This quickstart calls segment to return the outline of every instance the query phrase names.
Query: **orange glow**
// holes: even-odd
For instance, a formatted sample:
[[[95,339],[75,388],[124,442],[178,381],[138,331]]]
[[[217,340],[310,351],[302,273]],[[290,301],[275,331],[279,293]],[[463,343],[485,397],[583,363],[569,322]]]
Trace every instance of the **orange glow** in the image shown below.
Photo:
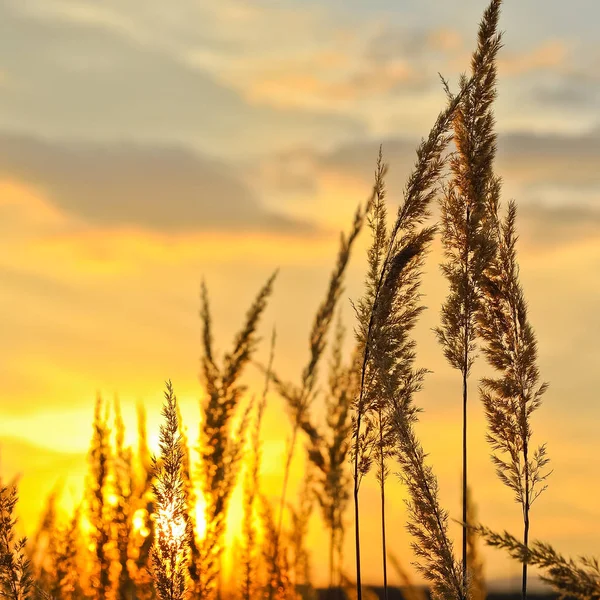
[[[146,527],[147,511],[143,508],[142,508],[135,511],[132,519],[132,523],[134,531],[138,533],[141,537],[146,538],[150,534],[150,530]]]
[[[195,515],[196,534],[200,540],[204,539],[206,535],[206,517],[205,513],[206,507],[206,503],[203,494],[199,492],[195,507]]]

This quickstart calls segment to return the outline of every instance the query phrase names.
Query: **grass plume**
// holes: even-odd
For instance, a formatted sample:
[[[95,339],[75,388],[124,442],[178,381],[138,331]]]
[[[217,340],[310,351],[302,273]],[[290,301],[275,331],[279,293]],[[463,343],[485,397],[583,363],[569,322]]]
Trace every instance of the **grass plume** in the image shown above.
[[[34,584],[30,562],[25,551],[27,540],[26,536],[15,540],[15,527],[17,520],[14,514],[18,499],[18,493],[16,484],[6,486],[0,483],[0,596],[7,600],[28,600],[32,595]]]
[[[480,335],[485,342],[484,352],[489,364],[500,374],[495,378],[484,378],[481,383],[481,396],[488,424],[487,438],[494,452],[492,458],[499,479],[513,491],[523,513],[523,545],[528,546],[531,506],[546,488],[545,481],[549,474],[546,468],[549,461],[544,443],[533,451],[531,447],[531,415],[541,404],[547,385],[539,382],[540,375],[537,363],[537,344],[534,332],[528,318],[527,306],[519,279],[519,271],[516,253],[516,205],[511,200],[505,220],[500,220],[497,201],[489,210],[495,223],[496,254],[486,273],[484,284],[485,294],[478,320]],[[527,562],[523,562],[522,598],[527,596]]]
[[[273,329],[270,352],[265,377],[265,382],[262,395],[256,409],[256,415],[251,437],[251,453],[246,473],[244,484],[243,515],[242,533],[243,537],[240,560],[243,571],[241,579],[241,600],[250,600],[255,597],[258,589],[258,564],[257,529],[255,523],[255,513],[257,497],[260,493],[260,470],[262,454],[260,434],[264,412],[266,408],[269,387],[273,365],[276,339],[275,329]]]
[[[199,564],[197,568],[199,579],[195,584],[202,597],[213,598],[217,592],[218,578],[222,553],[228,505],[237,476],[244,440],[239,436],[244,430],[249,414],[248,409],[242,417],[237,437],[231,431],[231,421],[246,388],[238,382],[257,345],[257,328],[270,296],[276,275],[276,271],[262,287],[247,313],[244,325],[234,340],[232,351],[225,355],[220,366],[212,349],[212,326],[206,286],[202,286],[201,316],[203,331],[203,379],[207,396],[201,407],[202,413],[200,449],[202,484],[205,503],[206,534],[200,548]]]
[[[365,295],[356,308],[358,321],[357,338],[362,359],[359,394],[355,402],[353,436],[355,539],[358,600],[362,598],[360,547],[360,527],[359,494],[360,482],[371,466],[374,428],[370,415],[378,406],[377,389],[382,394],[389,395],[391,383],[406,365],[394,370],[392,379],[388,379],[385,364],[391,365],[404,353],[411,354],[412,343],[407,343],[407,334],[413,326],[420,311],[413,303],[418,293],[418,279],[414,270],[413,277],[406,280],[406,289],[398,296],[396,285],[407,265],[412,264],[419,269],[419,261],[414,261],[414,257],[421,257],[434,234],[435,228],[421,227],[430,214],[429,207],[436,195],[437,187],[445,162],[444,152],[450,140],[449,132],[454,114],[469,84],[467,83],[456,97],[450,99],[447,108],[441,112],[427,138],[423,140],[417,149],[417,161],[409,176],[395,222],[390,232],[385,236],[385,226],[377,223],[378,217],[373,222],[374,238],[368,257],[369,265]],[[380,159],[375,173],[374,196],[382,198],[383,182],[387,168]],[[403,313],[404,323],[398,323],[392,313],[392,306],[403,294],[408,294],[409,301]],[[377,207],[378,202],[372,202],[370,208]],[[388,325],[397,331],[385,330]]]
[[[182,472],[183,468],[183,455],[176,399],[171,382],[169,380],[166,384],[165,399],[162,413],[164,422],[160,429],[160,459],[153,459],[155,479],[153,490],[156,505],[155,522],[155,542],[152,552],[152,571],[156,590],[160,600],[184,600],[187,586],[187,562],[189,558],[189,540],[191,529],[187,513],[185,486]]]
[[[467,492],[468,480],[467,447],[468,381],[476,350],[476,330],[475,321],[481,298],[481,279],[493,252],[492,238],[487,230],[487,200],[494,184],[493,162],[496,148],[496,135],[494,129],[493,102],[496,95],[496,57],[501,45],[501,35],[497,32],[501,0],[493,0],[485,12],[479,28],[478,45],[472,57],[472,73],[471,84],[456,111],[453,118],[454,141],[457,149],[450,161],[451,178],[442,195],[441,208],[441,229],[445,259],[442,270],[449,283],[450,291],[441,311],[441,326],[436,329],[437,337],[451,366],[460,372],[462,383],[462,521],[467,523]],[[467,527],[463,525],[462,538],[463,587],[467,586]]]
[[[576,560],[566,558],[550,545],[539,541],[535,541],[529,545],[525,545],[506,531],[500,534],[482,526],[478,526],[476,530],[488,545],[506,550],[511,557],[525,564],[535,565],[543,571],[542,579],[552,585],[562,598],[576,598],[580,600],[600,600],[600,564],[597,558],[587,557],[580,557]]]
[[[351,406],[357,387],[355,365],[344,366],[342,356],[344,329],[339,319],[332,349],[332,358],[330,363],[329,388],[325,400],[325,426],[317,428],[318,435],[312,439],[308,448],[308,458],[315,467],[315,494],[322,513],[323,520],[329,531],[329,588],[341,585],[341,572],[343,560],[342,552],[345,530],[344,515],[350,499],[349,489],[350,477],[346,465],[350,452],[352,422],[351,415]]]
[[[108,423],[109,406],[98,396],[96,401],[93,428],[93,434],[89,456],[90,471],[88,481],[87,503],[88,507],[88,519],[92,528],[92,544],[95,561],[95,570],[91,578],[91,586],[98,600],[105,600],[111,589],[111,578],[110,573],[111,561],[109,544],[111,539],[110,524],[112,513],[111,507],[107,500],[107,489],[109,485],[110,467],[112,456],[110,441],[110,429]]]
[[[278,554],[283,521],[283,515],[286,501],[290,470],[294,456],[299,432],[303,430],[312,440],[319,436],[310,420],[309,409],[314,399],[319,365],[325,349],[328,334],[343,287],[344,276],[349,262],[353,246],[361,230],[372,199],[370,197],[365,208],[359,206],[355,212],[350,232],[346,235],[340,233],[340,244],[336,263],[330,278],[326,296],[318,309],[314,319],[309,338],[309,360],[302,372],[300,386],[281,381],[276,375],[272,376],[274,385],[287,404],[291,415],[292,427],[291,437],[287,449],[277,523],[277,535],[273,549]],[[279,561],[276,555],[272,558],[274,565]]]

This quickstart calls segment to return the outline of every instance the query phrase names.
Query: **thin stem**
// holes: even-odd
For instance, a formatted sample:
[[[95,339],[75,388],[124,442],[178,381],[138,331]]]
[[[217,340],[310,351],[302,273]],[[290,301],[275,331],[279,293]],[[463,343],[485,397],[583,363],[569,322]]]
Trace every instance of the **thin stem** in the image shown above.
[[[462,577],[463,594],[467,592],[467,489],[468,485],[467,472],[467,415],[468,393],[469,351],[469,337],[470,333],[469,328],[472,308],[469,301],[469,273],[470,269],[469,256],[471,225],[470,218],[471,214],[469,205],[467,203],[466,212],[466,239],[464,257],[464,281],[467,289],[464,308],[464,353],[462,370],[463,380],[463,437],[462,441],[463,447],[462,459],[463,463],[462,484]]]
[[[276,545],[281,534],[283,514],[287,491],[291,464],[293,458],[297,436],[298,426],[296,422],[293,428],[291,441],[286,460],[282,490],[280,500],[277,531],[277,536]]]
[[[360,545],[359,513],[358,482],[358,451],[355,456],[355,467],[354,490],[355,536],[356,562],[356,576],[357,596],[357,600],[362,600],[361,568]],[[358,421],[360,425],[360,414]]]
[[[329,561],[329,590],[331,591],[334,586],[334,561],[335,533],[335,529],[333,525],[333,519],[332,523],[330,535]],[[332,596],[331,592],[328,597]]]
[[[274,542],[273,555],[273,560],[275,564],[275,572],[279,575],[279,569],[278,565],[279,557],[279,545],[281,534],[283,519],[283,515],[291,465],[294,453],[298,428],[297,419],[294,425],[290,445],[286,459],[282,492],[280,499],[280,501],[277,528]],[[269,588],[269,600],[272,600],[275,586],[271,585]]]
[[[382,412],[380,407],[379,412],[379,429],[380,471],[381,515],[382,539],[382,554],[383,568],[384,590],[384,599],[388,600],[387,567],[386,534],[385,501],[385,463],[384,448],[383,431]]]
[[[388,250],[382,266],[380,276],[376,288],[367,331],[363,360],[361,371],[361,382],[358,403],[356,432],[355,437],[354,466],[354,486],[355,530],[357,593],[357,600],[362,600],[360,545],[359,512],[359,497],[358,499],[359,485],[358,460],[360,444],[360,432],[363,409],[365,382],[366,373],[369,356],[370,343],[374,320],[382,284],[390,261],[395,241],[400,228],[400,221],[398,220],[388,242]]]
[[[384,588],[384,599],[388,600],[387,566],[386,534],[386,527],[385,504],[385,486],[382,480],[381,489],[381,511],[382,533],[382,544],[383,566]]]
[[[525,468],[525,502],[523,511],[524,517],[524,531],[523,542],[526,549],[528,551],[529,528],[530,524],[529,519],[529,512],[530,504],[529,497],[530,493],[529,484],[528,446],[528,441],[525,440],[523,449]],[[528,565],[527,560],[523,560],[522,579],[522,600],[526,600],[527,596],[527,571]]]
[[[468,512],[467,508],[467,403],[468,399],[467,378],[466,368],[463,372],[463,451],[462,456],[463,466],[462,489],[462,520],[463,524],[462,533],[462,556],[463,566],[462,570],[463,586],[463,590],[467,590],[467,516]]]

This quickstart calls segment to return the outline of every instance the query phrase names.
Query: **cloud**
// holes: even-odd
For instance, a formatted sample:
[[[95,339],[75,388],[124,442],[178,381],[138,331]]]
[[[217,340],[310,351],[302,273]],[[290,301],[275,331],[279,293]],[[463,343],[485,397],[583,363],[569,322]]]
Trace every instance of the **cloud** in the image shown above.
[[[301,143],[326,135],[331,139],[358,132],[362,126],[360,121],[347,115],[336,114],[330,107],[310,112],[295,110],[272,110],[252,104],[237,90],[208,68],[191,63],[186,53],[196,47],[218,48],[219,44],[204,42],[201,34],[181,48],[170,40],[175,37],[143,25],[154,12],[140,9],[139,25],[134,19],[133,26],[120,15],[97,15],[98,10],[78,11],[74,18],[72,3],[68,3],[69,11],[25,11],[21,3],[0,3],[0,69],[7,82],[0,97],[0,127],[38,134],[100,139],[175,140],[221,155],[242,150],[271,149],[290,142]],[[115,25],[118,16],[126,24],[121,26]]]
[[[162,231],[271,231],[306,234],[315,229],[311,225],[265,209],[254,192],[238,178],[231,166],[176,146],[120,144],[102,144],[48,141],[6,133],[0,135],[0,177],[16,179],[41,189],[57,209],[87,223],[100,227],[138,227]]]
[[[515,53],[511,54],[504,52],[499,56],[498,63],[499,76],[519,76],[533,72],[548,70],[556,70],[565,66],[568,58],[568,48],[564,41],[558,40],[549,40],[526,52]]]
[[[423,78],[402,59],[381,65],[370,65],[350,73],[344,78],[337,81],[329,75],[318,76],[311,73],[298,74],[286,67],[280,74],[272,76],[260,76],[250,83],[246,90],[247,97],[253,101],[261,102],[278,107],[302,107],[310,109],[338,103],[346,104],[356,102],[366,98],[396,94],[403,89],[412,89],[425,85]]]
[[[518,131],[499,134],[497,170],[508,179],[521,185],[590,186],[600,185],[600,171],[597,167],[600,162],[600,127],[579,134],[539,133],[528,131]],[[313,188],[319,171],[333,171],[371,182],[373,167],[380,143],[382,144],[385,157],[390,164],[390,186],[398,191],[402,189],[405,179],[416,158],[417,138],[390,137],[379,140],[360,140],[353,143],[338,145],[329,152],[321,153],[306,147],[273,156],[267,161],[270,171],[265,165],[265,172],[270,174],[271,182],[282,181],[284,185],[291,185],[296,181],[298,186],[307,189]]]
[[[462,49],[464,42],[462,35],[457,30],[446,28],[439,28],[430,30],[410,28],[394,25],[384,25],[378,33],[371,38],[368,44],[366,54],[368,58],[374,61],[383,62],[391,60],[400,56],[408,58],[412,61],[422,61],[433,56],[443,56]]]
[[[498,157],[499,167],[507,176],[524,184],[560,185],[577,187],[583,185],[600,185],[600,171],[597,166],[600,162],[600,129],[594,129],[578,134],[515,132],[500,136]]]
[[[542,134],[526,131],[500,134],[498,145],[497,171],[503,178],[505,199],[514,197],[521,208],[522,222],[533,244],[542,245],[572,240],[579,236],[587,237],[599,235],[600,226],[600,130],[592,130],[578,135]],[[271,194],[285,195],[297,204],[303,200],[310,204],[314,197],[330,196],[332,186],[343,190],[345,204],[360,200],[369,191],[373,177],[373,169],[380,141],[363,140],[350,144],[340,145],[328,152],[318,152],[307,147],[265,158],[254,174],[257,184],[271,189]],[[391,202],[399,202],[410,170],[415,161],[418,140],[401,137],[383,139],[384,157],[390,165],[387,183]]]

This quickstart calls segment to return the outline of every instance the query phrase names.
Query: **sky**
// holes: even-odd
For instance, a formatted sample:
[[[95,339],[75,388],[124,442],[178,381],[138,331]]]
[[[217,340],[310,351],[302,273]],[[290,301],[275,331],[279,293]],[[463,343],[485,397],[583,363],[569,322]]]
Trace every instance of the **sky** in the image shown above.
[[[340,230],[348,230],[355,208],[368,194],[379,143],[390,166],[389,199],[397,205],[420,138],[426,135],[445,99],[438,72],[455,88],[460,74],[466,71],[485,0],[221,0],[93,0],[0,0],[0,432],[0,475],[21,475],[21,515],[27,531],[34,529],[41,500],[59,478],[66,482],[66,495],[75,498],[81,489],[95,395],[120,396],[130,431],[135,429],[135,402],[147,406],[152,441],[157,439],[164,379],[172,379],[190,432],[197,431],[202,388],[198,377],[200,352],[199,289],[203,277],[210,291],[218,350],[225,353],[255,293],[275,268],[281,269],[260,332],[266,340],[277,327],[276,371],[296,382],[308,355],[308,331],[334,263]],[[600,5],[592,0],[505,2],[496,115],[499,136],[497,170],[503,179],[504,198],[518,200],[521,275],[539,342],[540,370],[551,386],[533,425],[536,440],[547,443],[553,469],[548,489],[533,508],[531,535],[549,541],[568,554],[598,553],[600,526],[599,362],[600,238],[600,45],[597,34]],[[433,334],[447,289],[437,266],[442,255],[437,242],[427,262],[424,288],[427,309],[417,329],[418,363],[432,370],[417,401],[425,409],[418,430],[440,481],[442,501],[454,519],[460,514],[460,380],[446,364]],[[519,531],[519,508],[495,477],[485,442],[485,422],[477,397],[477,379],[488,372],[480,359],[473,373],[469,464],[479,516],[489,527]],[[279,494],[286,439],[281,399],[272,397],[266,417],[263,485],[274,498]],[[390,547],[407,565],[411,560],[401,485],[391,478],[389,496]],[[367,238],[363,235],[351,264],[342,303],[344,321],[351,334],[353,325],[349,299],[360,298]],[[380,582],[377,512],[369,510],[363,521],[365,580]],[[316,516],[309,536],[316,582],[325,582],[326,549]],[[515,578],[520,569],[494,550],[485,551],[489,579]],[[377,484],[367,480],[361,493],[363,506],[377,503]],[[293,492],[303,471],[301,454],[294,465]],[[245,376],[250,386],[260,383],[260,374],[250,368]],[[347,535],[346,566],[352,571],[353,548]],[[269,349],[262,343],[257,357],[265,361]]]

